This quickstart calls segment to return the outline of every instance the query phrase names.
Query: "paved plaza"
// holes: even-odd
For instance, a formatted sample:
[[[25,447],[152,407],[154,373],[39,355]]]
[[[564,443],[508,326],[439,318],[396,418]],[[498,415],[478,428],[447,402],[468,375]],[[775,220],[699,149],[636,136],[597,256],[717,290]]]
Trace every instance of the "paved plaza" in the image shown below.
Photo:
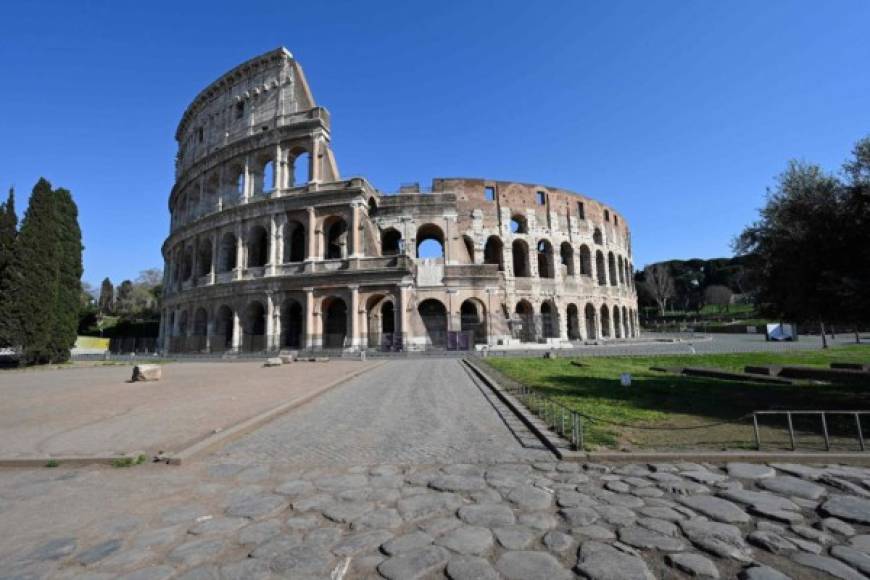
[[[866,578],[870,573],[870,469],[860,467],[732,464],[723,466],[695,463],[600,465],[559,462],[546,452],[452,359],[391,361],[331,390],[324,395],[202,459],[177,467],[153,464],[121,469],[105,467],[0,470],[0,578],[56,578],[201,579],[240,578],[539,579],[584,577],[596,579],[703,578]]]

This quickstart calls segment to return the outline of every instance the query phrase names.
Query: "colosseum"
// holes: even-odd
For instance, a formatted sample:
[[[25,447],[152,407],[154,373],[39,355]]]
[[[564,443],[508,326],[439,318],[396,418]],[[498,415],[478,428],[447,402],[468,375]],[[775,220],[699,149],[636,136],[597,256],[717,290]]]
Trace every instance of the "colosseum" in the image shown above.
[[[316,104],[300,65],[283,47],[252,59],[227,72],[195,97],[177,127],[176,181],[170,195],[171,231],[162,248],[165,261],[164,298],[160,332],[163,351],[225,353],[331,349],[347,351],[376,350],[559,348],[595,341],[631,338],[639,333],[630,233],[625,218],[612,208],[582,195],[549,186],[473,178],[435,178],[430,187],[403,184],[397,193],[384,194],[362,177],[341,178],[330,143],[331,114]]]

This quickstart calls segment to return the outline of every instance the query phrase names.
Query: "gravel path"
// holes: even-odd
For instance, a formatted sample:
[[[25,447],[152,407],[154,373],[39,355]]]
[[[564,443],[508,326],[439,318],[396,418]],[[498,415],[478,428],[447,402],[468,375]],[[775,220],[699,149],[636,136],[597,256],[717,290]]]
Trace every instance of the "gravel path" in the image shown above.
[[[522,460],[548,460],[553,457],[515,421],[500,408],[490,392],[479,387],[456,359],[395,360],[327,393],[311,403],[280,418],[252,434],[226,447],[210,460],[247,464],[267,462],[309,466],[345,466],[350,465],[450,463],[461,462],[486,463]]]

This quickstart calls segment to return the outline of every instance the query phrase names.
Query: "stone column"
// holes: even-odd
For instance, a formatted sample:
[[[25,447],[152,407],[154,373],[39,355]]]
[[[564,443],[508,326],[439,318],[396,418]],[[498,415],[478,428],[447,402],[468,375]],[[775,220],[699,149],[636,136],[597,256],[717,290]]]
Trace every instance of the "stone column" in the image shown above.
[[[244,237],[244,229],[243,225],[240,221],[236,227],[236,237],[237,241],[236,254],[236,265],[235,278],[238,280],[242,278],[245,265],[245,249],[246,245]]]
[[[242,200],[245,204],[248,202],[251,196],[252,190],[252,185],[250,177],[250,158],[246,156],[244,165],[242,195]]]
[[[265,341],[265,347],[267,352],[273,350],[274,342],[274,316],[275,312],[273,296],[271,292],[266,292],[266,310],[265,333],[266,334]]]
[[[568,332],[568,316],[567,305],[561,305],[556,301],[554,300],[557,310],[556,314],[559,327],[559,337],[561,341],[569,341]]]
[[[269,249],[267,275],[274,276],[275,274],[277,260],[276,257],[277,253],[278,231],[276,217],[273,213],[269,219]]]
[[[352,209],[351,232],[352,230],[351,241],[352,247],[350,257],[353,258],[357,258],[362,256],[362,252],[360,252],[360,203],[352,203]]]
[[[209,275],[210,284],[215,284],[216,280],[217,265],[219,248],[219,234],[214,234],[212,237],[212,254],[211,265]]]
[[[212,338],[214,331],[214,327],[215,323],[212,316],[209,316],[206,329],[205,346],[205,351],[210,353],[212,349]]]
[[[276,144],[275,149],[275,157],[273,163],[273,172],[274,178],[273,191],[273,195],[277,195],[284,186],[283,182],[285,171],[282,156],[282,149],[280,144]]]
[[[360,345],[359,334],[360,329],[359,326],[359,288],[357,285],[353,285],[348,288],[350,288],[351,296],[349,312],[350,314],[350,347],[355,350]]]
[[[315,343],[314,312],[314,303],[313,288],[308,287],[303,289],[305,293],[305,328],[304,347],[309,350],[314,348]]]
[[[238,352],[240,349],[242,336],[240,318],[237,309],[233,309],[232,346],[233,351]]]
[[[196,287],[198,280],[197,280],[199,245],[199,238],[194,236],[192,243],[192,250],[191,273],[191,285]]]
[[[306,232],[307,236],[306,261],[313,261],[317,260],[316,235],[316,215],[313,207],[309,207],[307,210],[307,221]]]
[[[402,342],[402,349],[407,350],[408,341],[410,337],[409,321],[407,312],[409,305],[409,285],[399,285],[399,329]]]

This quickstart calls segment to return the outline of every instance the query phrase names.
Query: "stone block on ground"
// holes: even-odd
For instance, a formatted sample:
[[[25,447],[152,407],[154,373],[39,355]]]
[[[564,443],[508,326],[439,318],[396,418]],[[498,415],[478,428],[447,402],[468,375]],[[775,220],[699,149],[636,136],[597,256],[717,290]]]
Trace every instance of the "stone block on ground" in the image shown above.
[[[131,381],[134,382],[140,382],[157,381],[162,378],[162,365],[153,364],[134,365]]]
[[[283,362],[281,357],[271,357],[266,359],[264,363],[264,367],[275,367],[282,366]]]

